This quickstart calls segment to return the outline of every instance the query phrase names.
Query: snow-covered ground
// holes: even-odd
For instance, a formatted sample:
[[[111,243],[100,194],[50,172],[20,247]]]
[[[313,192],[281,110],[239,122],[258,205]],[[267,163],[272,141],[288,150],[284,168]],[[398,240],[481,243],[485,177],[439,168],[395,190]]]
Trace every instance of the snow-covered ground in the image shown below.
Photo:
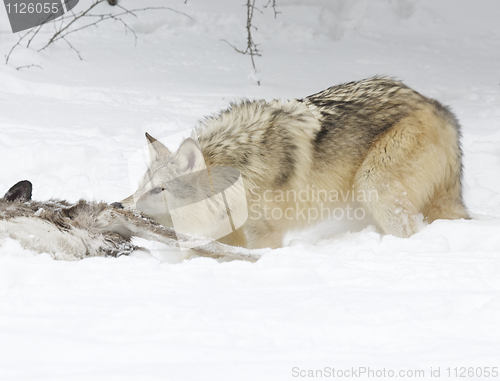
[[[255,39],[264,55],[256,59],[258,74],[253,74],[249,57],[237,54],[223,39],[241,48],[245,47],[245,1],[122,0],[124,7],[168,5],[192,18],[165,10],[148,11],[126,19],[138,35],[137,45],[120,23],[109,23],[72,35],[71,44],[82,53],[82,62],[64,41],[41,52],[20,48],[13,53],[9,65],[0,65],[0,194],[16,182],[28,178],[34,185],[33,199],[43,200],[53,197],[75,201],[80,198],[115,201],[131,194],[127,160],[145,144],[144,131],[161,138],[192,127],[200,117],[218,111],[236,98],[300,98],[332,85],[380,74],[397,77],[420,92],[450,105],[463,125],[465,203],[474,217],[473,221],[438,221],[407,240],[379,234],[375,227],[336,221],[288,237],[286,247],[271,251],[255,264],[196,258],[182,262],[174,255],[139,253],[131,257],[86,259],[78,262],[55,261],[47,254],[39,255],[22,249],[16,241],[6,240],[0,250],[0,380],[304,380],[310,371],[323,370],[323,378],[331,377],[330,368],[340,371],[353,369],[360,379],[359,369],[388,371],[425,371],[423,379],[439,378],[455,378],[455,372],[476,380],[500,364],[500,1],[414,0],[278,0],[278,17],[269,9],[255,13]],[[5,11],[0,11],[0,51],[3,57],[19,37],[11,33]],[[77,11],[89,4],[89,0],[80,0]]]

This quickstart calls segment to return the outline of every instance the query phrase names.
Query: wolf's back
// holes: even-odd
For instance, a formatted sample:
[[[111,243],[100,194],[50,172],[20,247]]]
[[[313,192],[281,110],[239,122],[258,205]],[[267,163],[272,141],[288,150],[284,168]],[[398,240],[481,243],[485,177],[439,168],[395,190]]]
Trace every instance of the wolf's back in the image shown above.
[[[218,115],[204,120],[197,129],[198,138],[207,166],[231,166],[239,169],[248,185],[256,186],[277,187],[282,186],[299,173],[302,169],[310,166],[312,157],[312,143],[321,128],[320,123],[302,103],[296,100],[286,102],[276,101],[269,102],[261,101],[244,101],[240,103],[233,103],[230,108]]]
[[[303,101],[321,122],[321,129],[314,139],[314,149],[317,160],[321,161],[350,158],[359,162],[373,143],[383,134],[400,121],[408,117],[424,107],[443,107],[437,102],[427,98],[398,81],[382,77],[375,77],[357,82],[351,82],[331,87],[325,90],[307,97]]]

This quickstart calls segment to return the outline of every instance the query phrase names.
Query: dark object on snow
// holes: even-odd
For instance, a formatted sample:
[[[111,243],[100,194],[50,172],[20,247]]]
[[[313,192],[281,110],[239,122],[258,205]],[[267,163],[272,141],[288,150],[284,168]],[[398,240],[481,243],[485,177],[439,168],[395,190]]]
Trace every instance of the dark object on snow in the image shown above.
[[[17,183],[8,190],[4,197],[5,201],[14,201],[16,200],[20,202],[30,201],[32,196],[32,185],[30,181],[24,180]]]

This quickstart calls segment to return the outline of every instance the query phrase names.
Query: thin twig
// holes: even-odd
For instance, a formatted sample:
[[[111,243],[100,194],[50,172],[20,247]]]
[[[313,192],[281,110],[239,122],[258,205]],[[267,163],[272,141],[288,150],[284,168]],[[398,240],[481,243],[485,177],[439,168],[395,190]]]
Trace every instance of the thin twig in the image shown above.
[[[106,0],[96,0],[89,8],[79,14],[71,21],[64,27],[60,29],[56,32],[45,46],[38,50],[38,51],[42,51],[43,50],[55,41],[57,37],[58,36],[65,31],[75,22],[86,14],[97,5]]]
[[[81,55],[79,51],[76,49],[74,47],[65,37],[66,36],[62,36],[61,39],[63,39],[69,46],[71,50],[75,51],[78,56],[81,59],[79,60],[83,60]]]
[[[239,49],[234,45],[224,39],[220,40],[226,43],[239,53],[247,55],[250,55],[253,69],[255,74],[257,71],[254,56],[261,56],[258,46],[253,39],[252,30],[258,30],[253,23],[254,10],[264,13],[255,6],[255,0],[247,0],[246,7],[247,14],[246,21],[247,40],[247,44],[245,49]],[[275,19],[279,13],[277,10],[276,0],[269,0],[267,4],[263,7],[266,8],[270,5],[273,7]],[[256,82],[260,85],[260,81]]]
[[[247,1],[247,27],[246,25],[247,31],[247,51],[249,52],[254,70],[256,70],[254,59],[254,54],[259,54],[257,47],[253,40],[251,32],[253,26],[252,23],[253,15],[255,7],[255,0],[248,0]],[[258,29],[254,26],[255,30]],[[249,3],[252,1],[251,5]]]
[[[27,65],[18,67],[15,69],[18,70],[25,68],[37,67],[43,70],[43,69],[40,65],[32,64],[31,65]]]
[[[256,73],[256,68],[254,58],[254,56],[261,56],[260,52],[252,37],[252,29],[258,29],[252,24],[253,14],[255,7],[255,0],[248,0],[246,5],[247,9],[247,21],[246,25],[247,35],[247,45],[245,50],[239,49],[234,45],[228,42],[227,40],[223,39],[220,41],[224,41],[236,51],[241,54],[250,55],[253,68]]]
[[[20,46],[20,42],[24,39],[24,37],[28,35],[31,32],[27,32],[27,33],[20,37],[19,38],[18,42],[14,45],[12,47],[9,52],[6,56],[6,64],[8,64],[8,62],[13,51],[17,46]]]
[[[31,43],[36,36],[40,30],[43,24],[39,26],[38,27],[31,30],[30,31],[33,35],[29,40],[26,46],[27,47],[29,47]]]
[[[41,51],[47,48],[51,44],[56,42],[63,37],[65,37],[71,34],[87,28],[93,26],[103,21],[112,20],[119,21],[125,25],[127,29],[133,32],[135,38],[137,41],[137,37],[133,29],[128,26],[128,24],[119,17],[129,14],[137,17],[133,12],[138,12],[157,9],[168,10],[184,15],[192,20],[192,18],[188,15],[168,7],[149,7],[130,10],[125,10],[122,12],[114,14],[104,14],[98,15],[88,14],[92,7],[91,7],[82,13],[77,15],[73,20],[60,31],[53,36],[45,46],[37,51]],[[68,30],[69,26],[74,23],[78,19],[85,17],[94,17],[98,18],[98,20],[74,29]],[[60,34],[63,30],[67,31],[63,34]],[[108,0],[98,0],[98,2],[106,1]],[[117,7],[124,8],[117,5]]]
[[[277,18],[277,15],[281,13],[282,12],[277,11],[277,7],[276,0],[269,0],[267,4],[263,7],[266,8],[271,4],[272,9],[273,7],[274,14],[274,18]]]

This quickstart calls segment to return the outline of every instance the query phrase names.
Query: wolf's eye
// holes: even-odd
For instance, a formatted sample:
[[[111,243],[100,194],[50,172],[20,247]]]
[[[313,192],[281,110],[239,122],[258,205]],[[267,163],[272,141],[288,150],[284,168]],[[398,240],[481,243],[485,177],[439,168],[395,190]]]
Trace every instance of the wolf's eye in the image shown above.
[[[149,192],[152,194],[156,194],[160,193],[165,189],[161,187],[158,187],[153,189]]]

